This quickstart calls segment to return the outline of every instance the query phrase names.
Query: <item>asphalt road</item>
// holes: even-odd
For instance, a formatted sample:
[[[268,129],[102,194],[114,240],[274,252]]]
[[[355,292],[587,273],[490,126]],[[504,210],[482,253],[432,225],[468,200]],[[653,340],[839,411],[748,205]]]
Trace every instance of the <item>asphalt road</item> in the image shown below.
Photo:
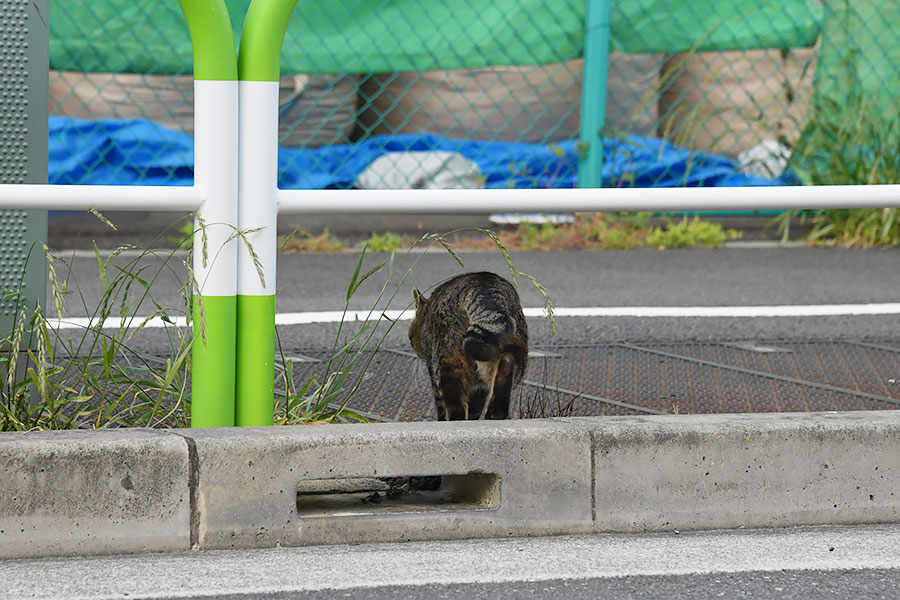
[[[872,526],[645,534],[628,534],[346,546],[129,556],[0,561],[0,598],[66,599],[151,598],[283,599],[368,598],[446,599],[469,598],[740,598],[843,599],[896,598],[900,589],[900,526]]]
[[[613,535],[288,549],[0,562],[0,598],[379,598],[562,597],[581,598],[720,597],[755,598],[897,598],[900,592],[900,529],[894,526],[666,534]],[[795,248],[730,248],[713,250],[539,252],[514,254],[515,269],[532,275],[548,289],[557,308],[614,307],[736,307],[896,303],[900,250],[855,250]],[[545,317],[529,319],[533,346],[628,341],[899,339],[900,313],[890,312],[873,315],[768,317],[560,316],[555,338]],[[279,313],[341,310],[357,255],[280,255],[277,276]],[[413,285],[424,290],[463,269],[446,252],[424,254],[403,283],[388,286],[397,296],[388,308],[401,309],[409,301]],[[103,293],[94,256],[74,256],[65,316],[86,316]],[[140,273],[142,280],[155,279],[151,294],[160,306],[184,306],[177,293],[186,273],[178,258],[162,268],[159,259],[148,259]],[[284,346],[296,349],[330,349],[337,326],[334,322],[281,326],[280,335]],[[502,274],[510,272],[503,257],[495,253],[462,253],[465,270],[489,269]],[[350,301],[350,308],[369,309],[386,281],[386,267],[367,282]],[[150,352],[165,353],[161,330],[143,331],[134,342]],[[542,307],[544,299],[526,278],[518,278],[525,307]],[[384,343],[395,348],[407,346],[404,322],[400,322]],[[130,308],[142,316],[154,308],[151,301],[138,306],[136,299]],[[407,272],[398,256],[394,264],[395,282]],[[389,257],[369,255],[365,270]],[[127,266],[128,255],[112,261]],[[118,299],[113,304],[113,315],[122,309]]]
[[[897,276],[900,271],[900,249],[864,250],[809,248],[728,248],[724,249],[539,252],[514,253],[512,257],[515,270],[534,276],[549,292],[556,308],[603,307],[735,307],[891,303],[900,299]],[[558,316],[556,337],[546,317],[528,319],[533,346],[633,341],[793,340],[890,339],[900,335],[900,314],[857,316],[832,316],[752,317]],[[350,309],[371,309],[385,284],[387,292],[378,304],[379,309],[403,309],[409,304],[413,285],[424,291],[461,270],[491,270],[509,276],[509,268],[500,252],[461,252],[462,268],[449,254],[440,250],[419,255],[395,257],[391,278],[386,265],[362,285],[349,302]],[[279,313],[342,310],[358,254],[284,254],[279,256],[277,308]],[[112,261],[147,280],[154,279],[151,295],[159,305],[184,310],[178,291],[184,280],[183,254],[164,262],[162,258],[145,259],[139,268],[127,263],[133,258],[125,255]],[[73,266],[64,315],[86,316],[102,295],[96,259],[88,254],[67,255]],[[280,326],[281,341],[287,348],[312,350],[330,348],[338,325],[332,323]],[[517,277],[524,307],[543,307],[544,298],[527,278]],[[401,322],[385,339],[388,347],[406,347],[405,328]],[[389,255],[367,255],[364,271],[389,259]],[[139,309],[135,300],[129,309],[144,316],[154,309],[147,299]],[[151,348],[159,343],[159,333],[148,332],[140,338]],[[118,297],[113,304],[113,314],[121,314]],[[59,264],[59,278],[66,278],[65,266]],[[134,283],[132,293],[142,287]]]

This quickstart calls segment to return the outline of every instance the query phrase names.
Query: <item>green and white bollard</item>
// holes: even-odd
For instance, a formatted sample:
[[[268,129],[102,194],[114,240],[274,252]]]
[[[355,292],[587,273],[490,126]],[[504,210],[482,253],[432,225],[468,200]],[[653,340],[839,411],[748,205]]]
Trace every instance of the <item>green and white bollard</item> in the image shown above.
[[[235,425],[235,388],[237,261],[238,187],[238,97],[237,64],[231,23],[223,0],[179,0],[190,30],[194,54],[195,128],[195,186],[204,198],[195,221],[193,261],[194,292],[193,301],[192,396],[191,427],[212,427]]]
[[[242,31],[239,56],[240,99],[239,224],[245,234],[238,252],[237,349],[235,425],[272,425],[274,415],[275,286],[277,235],[278,102],[281,48],[289,19],[298,0],[253,0],[248,10]]]

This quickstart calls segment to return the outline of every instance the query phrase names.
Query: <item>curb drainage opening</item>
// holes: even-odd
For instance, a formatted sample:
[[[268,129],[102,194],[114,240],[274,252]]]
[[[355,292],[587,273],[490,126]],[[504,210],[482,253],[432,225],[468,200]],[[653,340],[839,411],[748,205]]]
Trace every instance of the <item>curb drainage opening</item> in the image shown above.
[[[310,479],[299,482],[297,488],[297,509],[300,517],[338,517],[427,512],[450,512],[480,510],[494,510],[500,507],[500,479],[499,475],[474,472],[460,475],[436,475],[365,478]]]

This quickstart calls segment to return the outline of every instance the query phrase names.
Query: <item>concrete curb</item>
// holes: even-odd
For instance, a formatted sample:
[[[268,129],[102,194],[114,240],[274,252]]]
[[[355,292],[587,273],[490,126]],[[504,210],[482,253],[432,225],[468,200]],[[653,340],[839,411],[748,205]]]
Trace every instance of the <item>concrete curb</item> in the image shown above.
[[[144,429],[126,430],[65,431],[0,434],[0,558],[176,551],[188,549],[191,511],[187,481],[190,470],[187,447],[183,440],[168,433]]]
[[[640,531],[802,526],[900,522],[900,411],[838,413],[672,416],[594,421],[593,436],[596,500],[595,531]]]
[[[393,541],[523,536],[616,531],[629,532],[900,522],[900,411],[836,413],[609,417],[493,422],[383,424],[162,431],[134,430],[19,433],[0,433],[0,558],[126,553]],[[372,494],[365,484],[377,478],[444,475],[441,490]]]

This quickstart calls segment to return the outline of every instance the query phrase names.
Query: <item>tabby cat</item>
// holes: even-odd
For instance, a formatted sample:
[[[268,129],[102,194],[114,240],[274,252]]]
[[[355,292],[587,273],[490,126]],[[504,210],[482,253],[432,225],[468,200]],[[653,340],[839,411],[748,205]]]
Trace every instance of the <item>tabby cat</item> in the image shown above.
[[[489,272],[476,272],[457,276],[439,285],[428,299],[417,290],[413,290],[416,314],[409,330],[409,338],[415,353],[426,361],[439,420],[506,419],[509,415],[510,399],[513,387],[521,381],[527,364],[527,326],[516,289],[504,278]]]

